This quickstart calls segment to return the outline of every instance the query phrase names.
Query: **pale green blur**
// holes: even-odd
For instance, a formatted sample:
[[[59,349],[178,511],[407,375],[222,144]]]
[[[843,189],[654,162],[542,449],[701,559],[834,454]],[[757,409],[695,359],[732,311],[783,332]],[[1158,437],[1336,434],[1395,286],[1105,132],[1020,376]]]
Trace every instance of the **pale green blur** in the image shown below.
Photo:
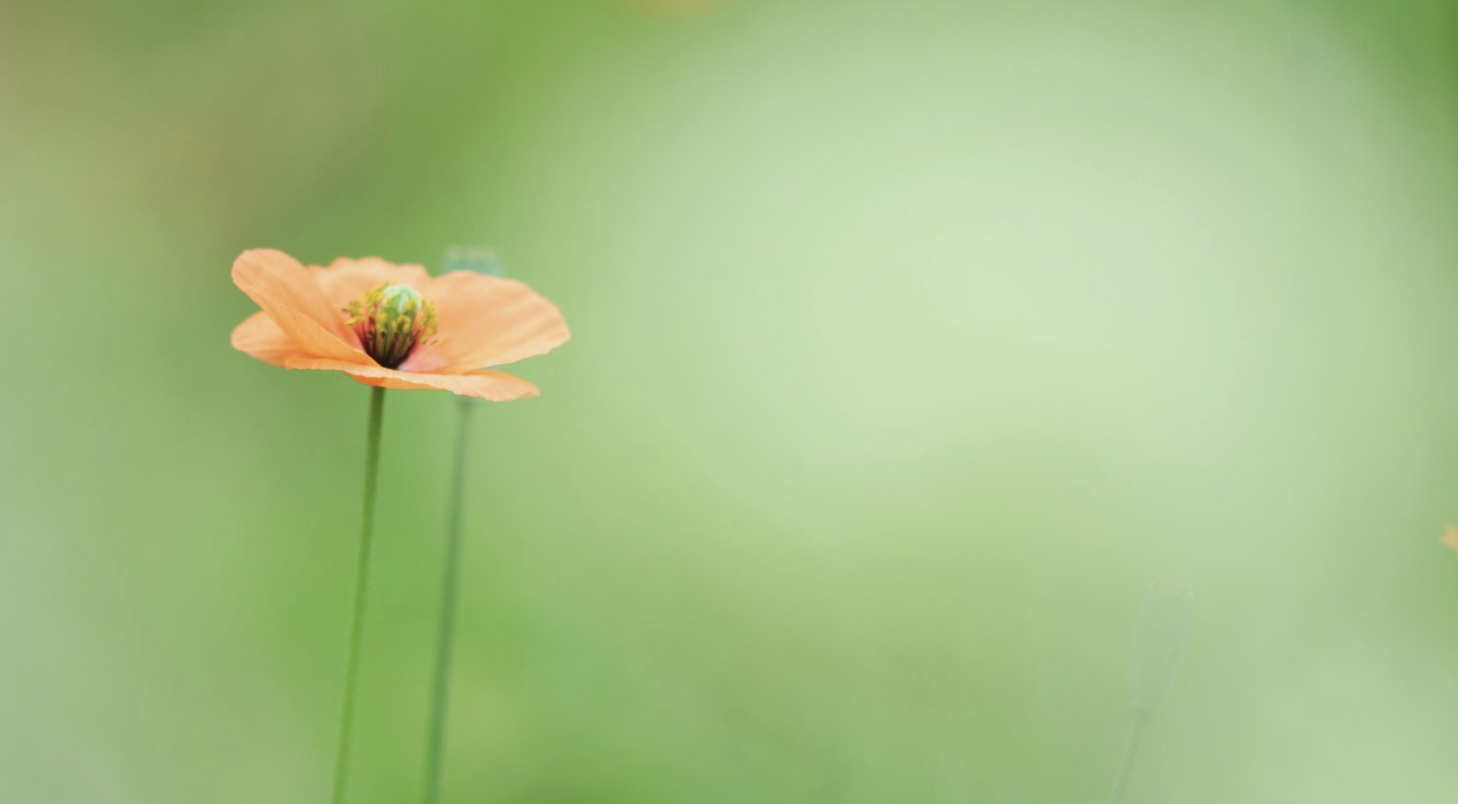
[[[1194,589],[1197,609],[1183,669],[1146,734],[1128,804],[1449,804],[1458,785],[1458,558],[1436,540],[1458,509],[1458,9],[1440,0],[1311,2],[663,2],[69,3],[23,0],[0,11],[0,234],[7,334],[0,399],[0,801],[4,804],[313,804],[327,799],[357,530],[367,391],[338,373],[282,371],[231,350],[229,330],[256,309],[229,281],[230,261],[246,247],[279,247],[310,263],[367,254],[439,268],[448,247],[480,244],[564,311],[574,336],[561,350],[511,367],[543,388],[542,397],[478,410],[470,467],[462,605],[444,801],[453,804],[899,804],[1104,802],[1129,728],[1126,664],[1144,587],[1154,579]],[[419,796],[455,402],[443,392],[388,393],[376,560],[364,641],[354,803],[407,804]]]

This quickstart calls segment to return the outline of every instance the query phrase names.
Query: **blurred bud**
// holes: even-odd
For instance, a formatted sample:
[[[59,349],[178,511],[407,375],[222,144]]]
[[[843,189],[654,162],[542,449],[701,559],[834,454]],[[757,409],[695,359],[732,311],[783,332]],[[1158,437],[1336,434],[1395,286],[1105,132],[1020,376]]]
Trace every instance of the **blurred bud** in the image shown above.
[[[504,268],[496,252],[490,248],[479,246],[453,246],[447,249],[442,272],[466,270],[498,277],[505,276]]]
[[[1194,595],[1190,590],[1174,584],[1156,582],[1149,585],[1142,601],[1138,626],[1132,643],[1129,688],[1132,706],[1142,711],[1152,712],[1168,694],[1183,658],[1188,640],[1193,615]]]
[[[1445,526],[1445,532],[1440,541],[1451,549],[1458,550],[1458,529],[1449,524]]]

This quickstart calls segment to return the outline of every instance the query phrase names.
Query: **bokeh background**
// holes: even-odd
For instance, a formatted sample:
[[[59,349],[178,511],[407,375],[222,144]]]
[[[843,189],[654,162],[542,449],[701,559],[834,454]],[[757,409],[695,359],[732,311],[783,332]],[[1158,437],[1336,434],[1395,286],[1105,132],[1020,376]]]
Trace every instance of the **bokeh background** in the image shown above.
[[[7,350],[0,388],[0,800],[8,804],[320,803],[328,790],[356,535],[367,390],[340,375],[281,371],[230,350],[228,332],[254,308],[229,282],[230,261],[246,247],[280,247],[311,263],[367,254],[437,267],[448,245],[485,244],[567,314],[574,340],[515,368],[544,389],[541,399],[480,407],[472,435],[463,596],[444,801],[492,804],[1103,802],[1128,728],[1126,660],[1144,586],[1155,579],[1193,588],[1199,605],[1184,671],[1150,729],[1128,802],[1452,802],[1458,781],[1458,558],[1436,543],[1443,521],[1458,517],[1458,8],[1445,0],[724,2],[60,2],[8,0],[0,8],[0,268]],[[443,393],[392,392],[387,400],[380,522],[364,658],[353,802],[417,801],[456,400]]]

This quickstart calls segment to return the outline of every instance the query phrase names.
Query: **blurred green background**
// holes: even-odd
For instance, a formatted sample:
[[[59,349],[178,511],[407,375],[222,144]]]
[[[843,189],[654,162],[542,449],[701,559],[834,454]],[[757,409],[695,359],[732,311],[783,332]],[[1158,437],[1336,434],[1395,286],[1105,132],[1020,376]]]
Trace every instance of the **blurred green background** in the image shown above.
[[[1444,519],[1458,518],[1458,124],[1458,9],[1446,1],[1156,2],[453,2],[7,2],[0,7],[0,242],[8,346],[0,393],[0,801],[10,804],[322,802],[328,790],[357,526],[367,391],[340,375],[281,371],[232,351],[227,335],[255,307],[229,282],[230,261],[246,247],[279,247],[310,263],[366,254],[436,266],[450,244],[493,244],[511,272],[560,305],[575,335],[560,351],[513,367],[543,388],[541,399],[481,407],[472,441],[464,587],[444,801],[501,804],[1103,802],[1128,728],[1125,663],[1143,588],[1157,578],[1193,587],[1200,607],[1182,677],[1151,727],[1129,802],[1452,802],[1458,777],[1458,558],[1435,543]],[[455,406],[444,393],[388,394],[378,540],[363,667],[355,803],[417,800]]]

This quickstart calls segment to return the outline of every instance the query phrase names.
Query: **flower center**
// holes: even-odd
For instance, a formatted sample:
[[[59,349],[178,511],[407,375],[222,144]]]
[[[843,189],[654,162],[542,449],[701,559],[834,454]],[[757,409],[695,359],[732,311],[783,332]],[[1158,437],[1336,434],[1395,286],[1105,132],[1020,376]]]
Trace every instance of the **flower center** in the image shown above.
[[[350,316],[346,323],[356,333],[365,352],[383,367],[396,369],[411,353],[414,349],[434,335],[437,329],[435,305],[409,286],[401,284],[386,284],[372,289],[363,297],[350,303],[344,311]]]

